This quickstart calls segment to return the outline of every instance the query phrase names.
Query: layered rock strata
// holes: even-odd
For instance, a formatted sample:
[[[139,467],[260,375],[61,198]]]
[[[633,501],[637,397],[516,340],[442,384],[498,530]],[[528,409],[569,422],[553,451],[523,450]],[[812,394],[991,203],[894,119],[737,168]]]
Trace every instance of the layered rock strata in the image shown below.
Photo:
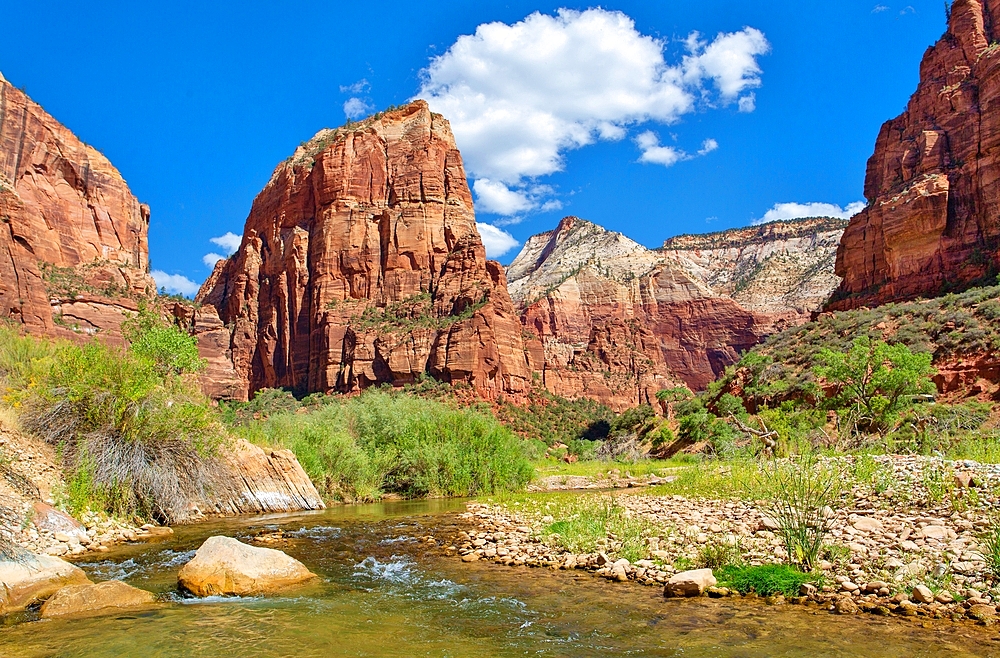
[[[503,267],[488,260],[475,224],[472,200],[461,159],[448,123],[419,101],[339,130],[323,130],[277,167],[265,189],[257,196],[246,223],[241,248],[229,259],[218,264],[196,300],[216,309],[222,322],[232,327],[230,349],[241,381],[240,397],[264,387],[284,387],[300,391],[355,391],[377,383],[406,384],[426,373],[444,381],[470,383],[484,398],[521,394],[530,381],[518,317],[508,294]]]
[[[659,253],[707,285],[717,294],[730,297],[745,309],[795,324],[807,320],[812,313],[822,308],[841,281],[834,271],[837,249],[847,224],[846,220],[820,217],[782,221],[706,234],[676,236],[665,241]]]
[[[925,54],[920,66],[920,81],[903,114],[882,125],[873,155],[868,161],[864,192],[869,206],[851,220],[837,254],[837,274],[844,278],[828,308],[840,310],[940,294],[993,278],[1000,269],[1000,44],[1000,0],[953,0],[946,33]]]
[[[266,450],[239,438],[217,457],[202,464],[191,464],[191,468],[178,473],[178,486],[183,504],[168,511],[168,522],[183,523],[200,520],[207,516],[225,516],[325,509],[325,504],[295,456],[290,450]],[[206,475],[202,480],[200,471]]]
[[[682,384],[700,390],[772,329],[766,320],[713,291],[708,285],[660,253],[651,251],[627,238],[579,218],[566,217],[554,231],[533,236],[507,270],[512,294],[522,311],[522,321],[529,337],[528,352],[533,368],[543,373],[543,383],[548,390],[567,397],[590,396],[618,409],[652,401],[658,390]]]
[[[0,318],[10,318],[37,333],[69,336],[117,330],[125,311],[136,310],[136,299],[155,293],[155,285],[148,273],[149,254],[147,240],[149,210],[134,197],[118,171],[99,151],[85,144],[30,99],[0,76]]]

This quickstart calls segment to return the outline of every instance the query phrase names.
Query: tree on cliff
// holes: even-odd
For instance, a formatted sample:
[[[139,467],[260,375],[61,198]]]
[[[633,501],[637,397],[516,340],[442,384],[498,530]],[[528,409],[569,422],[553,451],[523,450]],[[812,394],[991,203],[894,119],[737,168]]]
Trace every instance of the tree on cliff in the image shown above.
[[[847,353],[824,348],[817,356],[816,375],[835,386],[834,394],[829,400],[831,407],[847,412],[855,428],[861,431],[884,433],[893,426],[900,413],[910,406],[914,395],[932,392],[935,388],[930,378],[936,371],[931,365],[932,355],[928,353],[916,353],[904,344],[890,345],[883,341],[874,341],[867,335],[855,339]]]

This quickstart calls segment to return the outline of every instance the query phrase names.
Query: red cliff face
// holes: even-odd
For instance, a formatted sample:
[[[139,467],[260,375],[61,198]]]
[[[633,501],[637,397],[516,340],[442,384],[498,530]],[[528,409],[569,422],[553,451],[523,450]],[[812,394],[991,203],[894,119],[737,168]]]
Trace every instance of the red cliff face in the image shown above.
[[[527,346],[533,369],[542,373],[546,389],[567,397],[591,397],[618,409],[654,401],[656,391],[680,385],[701,389],[775,328],[769,316],[748,311],[729,298],[714,292],[707,284],[661,252],[649,250],[621,235],[575,217],[566,217],[555,230],[532,237],[508,269],[511,293],[522,310],[522,321],[531,338]]]
[[[10,318],[37,333],[68,336],[116,333],[125,310],[135,310],[137,299],[155,292],[155,285],[148,274],[148,208],[137,201],[117,170],[100,152],[82,142],[0,75],[0,318]]]
[[[520,324],[508,294],[503,267],[486,259],[462,162],[447,121],[419,101],[346,128],[322,131],[278,167],[252,206],[239,252],[219,264],[200,292],[197,300],[218,310],[222,322],[232,328],[231,349],[237,372],[243,374],[239,398],[263,387],[286,387],[301,391],[354,391],[376,383],[406,384],[426,373],[444,381],[468,381],[483,397],[522,393],[530,382]]]
[[[838,250],[836,272],[844,279],[827,308],[840,310],[938,294],[972,285],[1000,272],[1000,102],[1000,0],[954,0],[947,32],[924,56],[920,70],[920,83],[903,114],[883,125],[867,168],[865,191],[869,207],[851,220]]]

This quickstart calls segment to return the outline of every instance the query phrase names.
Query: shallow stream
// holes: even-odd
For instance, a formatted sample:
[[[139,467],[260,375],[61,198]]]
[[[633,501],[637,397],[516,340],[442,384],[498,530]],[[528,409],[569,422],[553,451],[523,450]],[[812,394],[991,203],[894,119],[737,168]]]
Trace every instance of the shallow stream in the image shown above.
[[[295,656],[609,656],[962,656],[1000,656],[1000,632],[947,621],[924,625],[909,620],[837,616],[796,606],[770,606],[739,600],[665,601],[656,588],[611,584],[585,573],[471,564],[442,556],[439,548],[416,541],[414,537],[449,532],[465,505],[458,501],[422,501],[336,508],[319,513],[241,519],[179,528],[174,536],[158,543],[128,546],[78,564],[96,581],[117,578],[162,595],[168,602],[140,613],[69,620],[42,620],[0,627],[0,656]],[[283,529],[290,541],[277,545],[321,576],[321,581],[285,596],[197,600],[183,598],[176,593],[176,572],[206,537],[221,533],[244,540],[268,529]]]

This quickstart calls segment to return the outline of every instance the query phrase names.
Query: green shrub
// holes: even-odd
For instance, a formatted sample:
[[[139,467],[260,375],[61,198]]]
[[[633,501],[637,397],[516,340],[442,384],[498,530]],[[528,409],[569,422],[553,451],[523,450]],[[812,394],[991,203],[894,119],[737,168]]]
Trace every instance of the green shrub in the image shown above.
[[[649,404],[644,404],[630,408],[615,417],[610,423],[610,436],[616,436],[637,432],[646,423],[656,415]]]
[[[431,496],[465,496],[517,490],[530,480],[533,472],[526,456],[530,447],[490,416],[477,411],[458,409],[442,403],[372,388],[358,397],[334,399],[312,413],[279,413],[260,423],[247,426],[239,430],[246,437],[259,443],[287,447],[294,452],[311,478],[327,496],[344,500],[374,500],[386,492],[410,497]]]
[[[211,455],[225,438],[215,412],[197,386],[163,370],[152,360],[93,341],[81,344],[22,336],[12,328],[0,328],[0,385],[4,401],[18,410],[25,428],[57,448],[66,471],[68,504],[78,510],[88,507],[122,516],[166,517],[169,509],[181,509],[184,496],[179,478],[195,486],[207,485],[212,476]]]
[[[692,393],[688,388],[681,386],[683,387],[677,387],[659,390],[655,395],[656,399],[661,402],[681,402],[692,398]]]
[[[130,351],[139,358],[147,360],[154,364],[158,371],[163,375],[193,373],[203,370],[206,362],[199,356],[196,339],[176,326],[167,322],[144,302],[140,302],[137,315],[124,321],[121,328],[123,337],[128,341]]]
[[[570,400],[536,388],[529,395],[527,404],[517,404],[507,401],[499,401],[496,410],[496,416],[501,423],[525,439],[539,439],[550,445],[560,442],[570,446],[570,453],[584,458],[584,454],[576,451],[581,449],[593,455],[593,442],[606,439],[611,432],[611,424],[616,415],[610,408],[598,402],[585,398]],[[452,395],[452,389],[444,384],[447,395]]]
[[[740,566],[732,565],[723,567],[716,572],[719,582],[719,586],[730,588],[744,594],[755,593],[761,596],[771,596],[777,594],[781,594],[787,597],[797,596],[803,584],[819,582],[819,577],[813,574],[805,573],[786,565],[769,564],[756,566]]]

